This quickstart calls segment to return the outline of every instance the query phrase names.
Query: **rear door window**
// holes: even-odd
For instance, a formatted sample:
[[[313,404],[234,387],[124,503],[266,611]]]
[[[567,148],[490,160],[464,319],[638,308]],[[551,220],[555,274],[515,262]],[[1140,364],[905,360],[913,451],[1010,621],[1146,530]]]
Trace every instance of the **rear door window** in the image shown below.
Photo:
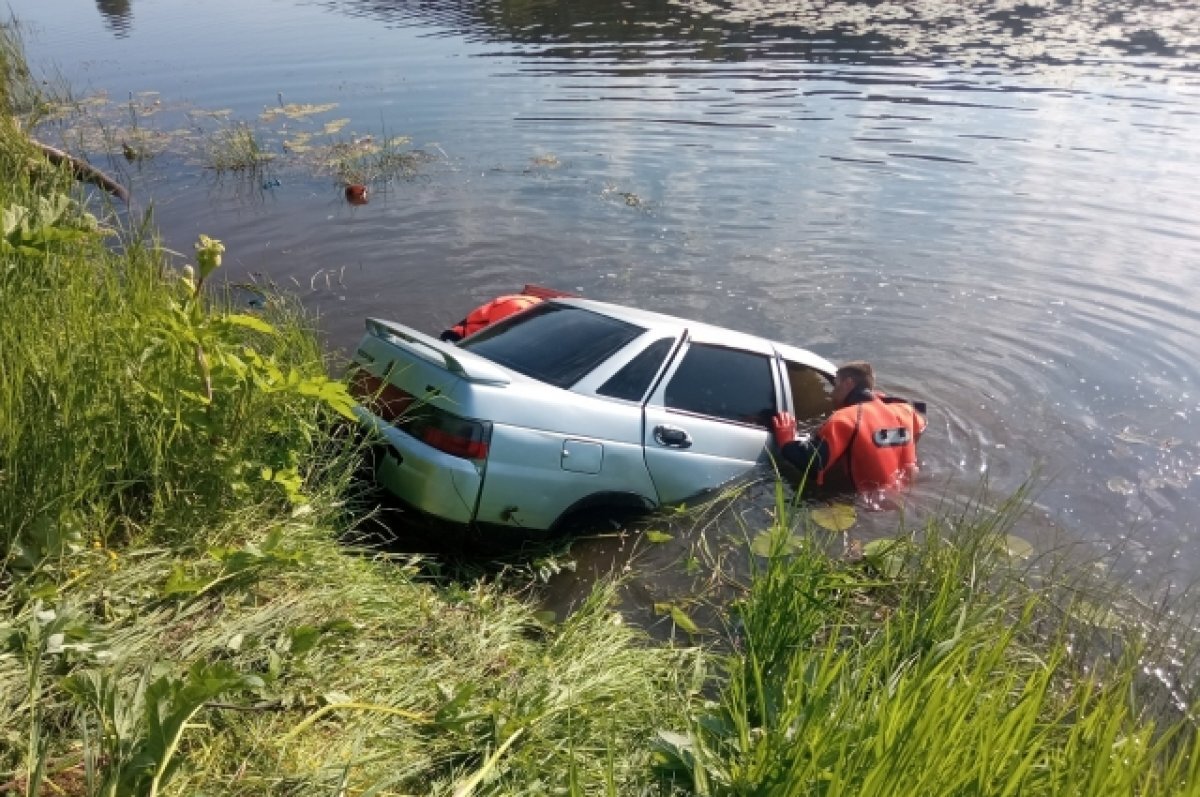
[[[524,375],[564,389],[570,387],[645,331],[642,327],[581,308],[547,302],[496,323],[463,340],[459,346]]]
[[[640,401],[646,393],[651,383],[669,354],[675,342],[675,338],[663,338],[654,342],[638,354],[597,389],[597,394],[631,401]]]
[[[666,387],[663,401],[668,409],[715,417],[768,428],[775,411],[775,397],[770,358],[760,354],[712,345],[692,344]]]

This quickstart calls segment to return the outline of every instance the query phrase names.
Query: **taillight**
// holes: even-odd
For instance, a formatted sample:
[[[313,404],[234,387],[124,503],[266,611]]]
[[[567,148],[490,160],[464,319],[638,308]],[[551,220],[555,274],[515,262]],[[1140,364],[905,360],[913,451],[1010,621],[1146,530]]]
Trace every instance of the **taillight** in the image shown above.
[[[410,419],[405,419],[397,425],[432,447],[450,455],[468,459],[481,460],[487,458],[491,427],[490,423],[462,418],[434,407],[424,406]]]
[[[487,459],[491,430],[491,423],[463,418],[424,402],[420,402],[407,392],[362,369],[355,369],[350,378],[349,390],[352,396],[375,415],[438,450],[457,457],[476,460]]]
[[[394,423],[402,419],[414,405],[415,400],[412,395],[362,369],[355,369],[350,378],[349,391],[356,400],[374,414],[390,423]]]

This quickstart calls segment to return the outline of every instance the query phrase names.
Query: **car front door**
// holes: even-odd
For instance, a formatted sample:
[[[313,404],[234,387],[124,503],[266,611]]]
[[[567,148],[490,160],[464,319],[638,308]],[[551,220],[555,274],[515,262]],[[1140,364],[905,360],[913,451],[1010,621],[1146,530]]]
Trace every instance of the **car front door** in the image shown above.
[[[646,462],[661,504],[677,503],[743,475],[767,458],[770,421],[780,403],[781,388],[774,354],[768,345],[755,346],[753,341],[743,341],[734,347],[716,340],[690,339],[645,404],[644,445]]]

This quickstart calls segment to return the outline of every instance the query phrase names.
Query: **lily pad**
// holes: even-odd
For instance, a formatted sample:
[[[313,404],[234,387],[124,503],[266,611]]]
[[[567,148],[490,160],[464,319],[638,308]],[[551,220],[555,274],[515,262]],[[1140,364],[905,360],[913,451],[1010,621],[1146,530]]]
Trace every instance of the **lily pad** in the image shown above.
[[[888,578],[896,578],[901,574],[906,560],[913,548],[912,543],[906,540],[886,539],[878,539],[866,543],[863,547],[863,556],[872,567]]]
[[[813,522],[822,528],[832,532],[839,533],[847,530],[853,526],[856,521],[856,511],[852,505],[846,504],[833,504],[829,506],[813,509],[810,514]]]
[[[1005,536],[1001,542],[1001,545],[1006,554],[1013,559],[1027,560],[1033,557],[1035,550],[1031,543],[1020,537],[1015,535],[1010,534]]]
[[[790,555],[795,553],[800,549],[801,539],[795,535],[790,535],[776,548],[774,543],[777,532],[765,531],[757,535],[750,543],[750,548],[753,553],[762,557],[769,557],[775,554]]]

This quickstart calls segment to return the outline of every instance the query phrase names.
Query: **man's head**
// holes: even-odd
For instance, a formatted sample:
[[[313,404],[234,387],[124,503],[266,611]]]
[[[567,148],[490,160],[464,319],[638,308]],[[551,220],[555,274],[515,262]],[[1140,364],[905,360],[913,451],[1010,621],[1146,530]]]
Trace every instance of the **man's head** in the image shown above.
[[[865,361],[854,361],[843,364],[836,371],[832,396],[835,406],[843,406],[848,397],[860,390],[872,391],[875,383],[873,369],[870,363]]]

